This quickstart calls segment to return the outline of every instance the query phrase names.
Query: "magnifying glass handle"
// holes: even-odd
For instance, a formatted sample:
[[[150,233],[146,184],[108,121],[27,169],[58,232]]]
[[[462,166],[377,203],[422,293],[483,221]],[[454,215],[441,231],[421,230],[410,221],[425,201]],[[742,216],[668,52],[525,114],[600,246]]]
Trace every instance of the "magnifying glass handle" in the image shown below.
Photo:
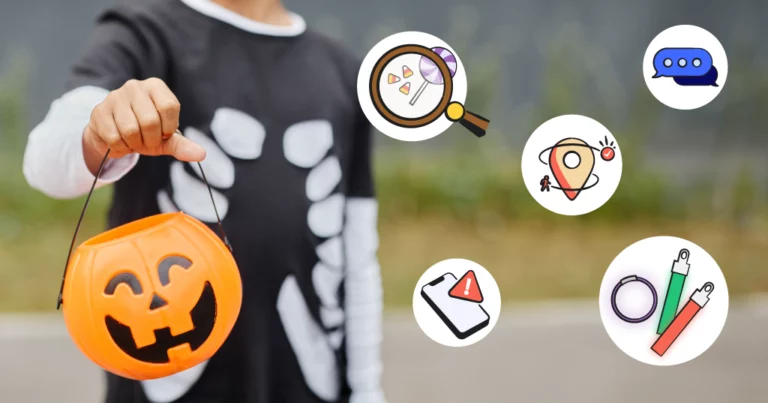
[[[486,131],[489,125],[489,120],[476,114],[472,113],[468,111],[465,111],[464,116],[460,119],[458,121],[461,125],[474,134],[478,137],[483,137],[486,133]]]
[[[468,130],[478,137],[483,137],[486,133],[489,124],[489,120],[485,118],[464,109],[464,105],[459,102],[454,101],[454,102],[449,103],[445,111],[445,114],[448,120],[459,123]]]

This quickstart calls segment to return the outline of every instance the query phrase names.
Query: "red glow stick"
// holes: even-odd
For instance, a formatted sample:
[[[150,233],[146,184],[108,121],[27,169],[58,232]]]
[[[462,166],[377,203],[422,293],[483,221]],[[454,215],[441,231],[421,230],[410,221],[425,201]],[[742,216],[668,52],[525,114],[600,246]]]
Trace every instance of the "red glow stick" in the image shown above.
[[[706,304],[709,300],[709,296],[715,287],[711,282],[706,282],[701,289],[697,289],[692,295],[689,300],[653,345],[651,349],[662,357],[669,348],[696,315]]]

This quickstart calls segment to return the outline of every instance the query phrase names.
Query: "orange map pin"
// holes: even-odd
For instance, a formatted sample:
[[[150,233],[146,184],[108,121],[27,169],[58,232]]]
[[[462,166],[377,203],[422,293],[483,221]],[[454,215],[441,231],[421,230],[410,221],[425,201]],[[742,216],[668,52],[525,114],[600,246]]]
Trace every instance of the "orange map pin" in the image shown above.
[[[587,143],[582,140],[574,138],[568,138],[560,141],[553,147],[550,154],[549,163],[550,168],[555,178],[565,194],[570,200],[574,200],[585,186],[593,170],[595,163],[594,155],[592,149]]]

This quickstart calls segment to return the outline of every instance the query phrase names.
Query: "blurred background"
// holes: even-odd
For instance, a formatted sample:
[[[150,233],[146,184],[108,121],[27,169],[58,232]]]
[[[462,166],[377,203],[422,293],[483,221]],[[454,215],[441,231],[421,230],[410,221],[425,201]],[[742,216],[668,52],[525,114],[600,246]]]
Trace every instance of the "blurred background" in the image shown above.
[[[404,143],[376,134],[376,176],[380,210],[380,258],[385,292],[385,386],[391,402],[529,401],[536,402],[765,402],[768,371],[768,306],[760,295],[768,290],[768,113],[768,48],[765,43],[768,2],[757,0],[641,0],[543,0],[411,1],[287,0],[288,7],[304,16],[310,26],[343,42],[362,56],[380,39],[402,30],[431,32],[453,46],[467,68],[469,84],[467,107],[492,121],[490,133],[479,141],[459,127],[422,144]],[[44,116],[52,100],[62,94],[68,69],[82,51],[96,15],[112,0],[28,0],[0,5],[0,223],[0,313],[0,394],[3,402],[72,401],[97,402],[103,388],[99,372],[75,350],[53,308],[66,252],[83,200],[54,201],[28,188],[20,169],[27,134]],[[658,235],[678,236],[696,242],[714,257],[725,274],[731,296],[731,314],[719,341],[698,360],[673,368],[652,368],[633,361],[614,346],[600,324],[596,298],[604,271],[621,250],[640,239]],[[527,137],[543,122],[560,114],[583,114],[603,123],[621,144],[624,166],[621,184],[612,199],[597,211],[580,217],[559,216],[539,206],[525,189],[520,172],[520,156]],[[487,340],[461,350],[439,347],[420,332],[410,311],[414,285],[424,270],[436,262],[455,256],[473,260],[492,271],[505,301],[500,322]],[[660,31],[680,23],[703,26],[718,38],[728,54],[729,73],[723,90],[712,103],[696,111],[677,111],[660,104],[645,87],[640,67],[647,45]],[[81,240],[103,229],[110,189],[101,189],[90,207]],[[637,383],[652,384],[646,393],[634,393]]]

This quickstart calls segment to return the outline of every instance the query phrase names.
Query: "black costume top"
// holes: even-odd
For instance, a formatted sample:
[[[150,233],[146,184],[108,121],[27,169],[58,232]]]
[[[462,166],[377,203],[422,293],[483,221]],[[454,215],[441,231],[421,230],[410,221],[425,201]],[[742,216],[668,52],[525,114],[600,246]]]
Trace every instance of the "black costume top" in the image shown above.
[[[49,122],[64,115],[84,117],[108,93],[131,79],[161,78],[181,103],[180,130],[208,150],[204,166],[243,280],[243,304],[239,318],[228,340],[208,363],[172,377],[148,382],[136,382],[108,374],[107,403],[161,401],[221,403],[305,403],[347,401],[351,393],[374,391],[378,388],[381,299],[379,271],[376,261],[375,205],[370,164],[370,126],[358,104],[355,86],[359,61],[329,39],[305,29],[303,19],[293,13],[294,26],[284,28],[255,23],[205,0],[156,0],[113,7],[101,15],[88,48],[73,70],[68,93],[55,103],[45,122],[33,131],[28,148],[29,178],[50,168],[68,172],[68,166],[45,168],[29,156],[33,149],[54,154],[55,140],[67,122]],[[109,163],[104,176],[106,182],[116,181],[108,225],[115,226],[161,212],[181,210],[211,225],[215,220],[210,199],[196,166],[167,157],[141,157],[130,155]],[[82,184],[70,178],[77,190],[51,184],[49,194],[83,193]],[[71,169],[80,173],[83,162]]]

